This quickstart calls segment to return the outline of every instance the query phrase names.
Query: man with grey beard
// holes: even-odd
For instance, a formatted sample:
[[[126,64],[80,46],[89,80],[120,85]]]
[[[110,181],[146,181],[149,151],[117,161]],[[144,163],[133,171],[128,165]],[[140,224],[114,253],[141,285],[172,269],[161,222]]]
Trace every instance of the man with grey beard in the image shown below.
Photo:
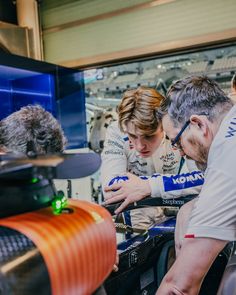
[[[235,170],[236,164],[236,108],[233,103],[220,88],[216,82],[204,76],[191,76],[178,81],[172,85],[167,94],[168,113],[163,117],[163,128],[175,147],[179,149],[182,154],[196,161],[199,169],[205,169],[205,181],[198,199],[191,210],[187,211],[190,217],[181,248],[174,264],[164,278],[156,294],[161,295],[173,294],[177,295],[186,294],[193,295],[198,294],[204,277],[215,259],[228,242],[236,240],[236,216],[235,212],[236,202]]]

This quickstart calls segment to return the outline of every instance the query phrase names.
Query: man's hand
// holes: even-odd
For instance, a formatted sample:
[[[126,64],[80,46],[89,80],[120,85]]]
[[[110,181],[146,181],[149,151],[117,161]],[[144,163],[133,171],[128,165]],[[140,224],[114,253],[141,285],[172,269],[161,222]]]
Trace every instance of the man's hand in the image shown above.
[[[116,209],[115,214],[117,214],[124,210],[124,208],[128,206],[130,204],[140,200],[147,196],[151,194],[151,188],[149,184],[148,180],[144,180],[130,173],[125,174],[127,175],[129,179],[127,181],[119,183],[114,184],[108,187],[105,187],[104,191],[106,192],[105,197],[105,203],[106,205],[124,200],[124,202]]]
[[[119,255],[117,251],[116,256],[116,260],[114,265],[113,266],[113,272],[118,272],[119,268],[118,269],[119,259]]]

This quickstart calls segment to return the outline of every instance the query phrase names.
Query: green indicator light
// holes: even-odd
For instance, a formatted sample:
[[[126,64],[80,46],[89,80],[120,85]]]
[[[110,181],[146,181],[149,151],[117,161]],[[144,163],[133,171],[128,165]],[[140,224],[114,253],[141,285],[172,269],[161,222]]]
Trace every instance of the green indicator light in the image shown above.
[[[61,200],[62,206],[64,207],[67,203],[67,198],[64,196]]]
[[[40,180],[37,178],[32,178],[31,181],[31,183],[36,183]]]
[[[60,209],[62,206],[62,202],[59,200],[57,200],[55,205],[56,207],[56,209]]]
[[[53,199],[52,204],[53,213],[57,215],[61,213],[62,209],[67,205],[67,198],[64,196],[57,196]]]

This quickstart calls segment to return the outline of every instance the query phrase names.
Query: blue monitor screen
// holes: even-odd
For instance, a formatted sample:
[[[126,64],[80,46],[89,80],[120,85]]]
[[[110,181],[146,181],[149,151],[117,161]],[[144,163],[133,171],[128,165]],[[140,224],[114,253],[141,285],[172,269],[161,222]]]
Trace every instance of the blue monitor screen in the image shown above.
[[[24,58],[19,57],[21,67],[23,59],[27,60],[26,66],[30,69],[17,67],[18,58],[14,57],[16,66],[0,65],[0,120],[13,112],[18,110],[23,106],[30,104],[38,104],[51,113],[58,119],[61,124],[68,141],[67,148],[82,148],[87,146],[85,107],[85,101],[83,79],[83,75],[73,70],[41,62],[38,62]],[[32,70],[36,64],[36,71]],[[42,65],[47,65],[46,69]]]
[[[58,88],[56,89],[60,92],[57,93],[57,103],[58,117],[63,127],[65,134],[70,134],[70,139],[69,148],[74,148],[78,147],[78,142],[80,143],[80,147],[87,147],[86,121],[85,104],[85,100],[84,91],[80,91],[80,89],[84,89],[83,78],[83,73],[75,73],[68,70],[63,69],[62,71],[59,71]],[[80,132],[77,131],[80,130]]]

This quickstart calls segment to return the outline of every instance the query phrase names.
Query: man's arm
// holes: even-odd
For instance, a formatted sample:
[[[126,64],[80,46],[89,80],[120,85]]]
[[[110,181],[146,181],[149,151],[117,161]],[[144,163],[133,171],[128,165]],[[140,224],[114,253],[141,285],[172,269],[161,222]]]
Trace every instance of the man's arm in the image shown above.
[[[151,187],[151,193],[152,197],[161,197],[166,199],[171,198],[177,198],[183,196],[195,194],[199,194],[201,189],[204,182],[204,176],[202,172],[197,168],[195,162],[189,159],[185,159],[181,158],[180,162],[180,166],[177,173],[168,174],[164,174],[154,175],[149,179],[149,183]]]
[[[163,279],[161,284],[159,288],[156,293],[156,295],[197,295],[201,286],[203,280],[210,267],[219,253],[225,246],[228,242],[226,241],[209,238],[195,238],[193,239],[184,239],[183,245],[177,258],[174,264]]]
[[[193,207],[197,200],[197,197],[189,202],[183,205],[178,212],[176,219],[175,232],[174,231],[175,237],[175,247],[176,257],[178,256],[183,243],[184,239],[187,229],[188,224],[193,208]]]
[[[104,148],[101,157],[102,157],[101,174],[101,179],[103,188],[115,177],[119,175],[122,176],[127,172],[127,157],[125,151],[125,140],[124,140],[121,132],[118,127],[117,122],[113,122],[108,128],[106,134],[106,138],[104,144]]]
[[[120,207],[116,211],[117,214],[121,212],[125,207],[132,203],[140,200],[148,196],[166,198],[164,199],[172,198],[176,198],[188,195],[194,194],[198,194],[201,188],[204,181],[204,177],[202,172],[198,171],[192,171],[194,172],[185,173],[174,175],[167,175],[155,174],[151,176],[146,176],[142,179],[136,176],[129,173],[125,174],[130,178],[127,181],[111,185],[104,188],[105,192],[109,193],[106,198],[106,204],[110,204],[115,202],[124,201]],[[153,192],[155,189],[155,193]]]

